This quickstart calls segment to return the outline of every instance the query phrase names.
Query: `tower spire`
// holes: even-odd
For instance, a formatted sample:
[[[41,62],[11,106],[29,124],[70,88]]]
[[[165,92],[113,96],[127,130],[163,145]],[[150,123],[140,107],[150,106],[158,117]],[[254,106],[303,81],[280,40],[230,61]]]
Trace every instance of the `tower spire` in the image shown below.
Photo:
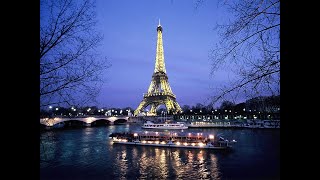
[[[166,73],[164,58],[163,42],[162,39],[162,31],[163,29],[161,25],[160,24],[160,18],[159,20],[159,24],[157,28],[157,40],[156,55],[156,59],[155,68],[154,72],[162,72]]]

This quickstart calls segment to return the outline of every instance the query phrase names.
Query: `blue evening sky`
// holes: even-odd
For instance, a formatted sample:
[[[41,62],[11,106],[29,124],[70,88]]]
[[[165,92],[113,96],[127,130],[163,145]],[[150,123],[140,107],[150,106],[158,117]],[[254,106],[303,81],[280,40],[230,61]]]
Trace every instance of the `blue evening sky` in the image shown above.
[[[177,100],[180,106],[187,105],[193,106],[197,103],[204,103],[208,97],[212,96],[212,87],[218,86],[227,79],[226,73],[217,74],[214,78],[210,76],[210,61],[208,56],[210,51],[218,41],[218,37],[217,32],[213,30],[216,24],[229,19],[224,8],[217,8],[217,1],[208,0],[203,2],[199,8],[195,9],[197,0],[97,0],[97,7],[98,29],[104,36],[103,42],[99,48],[103,56],[107,57],[112,66],[104,72],[104,83],[100,94],[98,98],[99,106],[114,107],[128,107],[137,108],[140,102],[143,98],[143,93],[146,93],[151,81],[155,63],[158,18],[160,18],[163,29],[163,39],[165,63],[170,85],[174,94],[177,96]]]

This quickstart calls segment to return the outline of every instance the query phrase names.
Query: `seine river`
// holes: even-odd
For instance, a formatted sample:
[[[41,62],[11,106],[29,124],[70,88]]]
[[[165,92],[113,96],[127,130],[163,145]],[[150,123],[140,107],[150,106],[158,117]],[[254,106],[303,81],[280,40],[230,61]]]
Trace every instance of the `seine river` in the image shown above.
[[[224,138],[237,140],[233,151],[229,152],[222,152],[210,150],[169,148],[161,147],[149,147],[124,145],[116,144],[112,145],[108,135],[114,132],[142,131],[139,124],[116,125],[103,127],[90,127],[78,129],[69,129],[53,131],[48,131],[41,134],[43,141],[40,145],[40,179],[44,180],[55,179],[59,180],[66,179],[74,180],[81,179],[90,179],[94,180],[103,179],[107,180],[116,179],[227,179],[280,179],[280,129],[219,129],[211,128],[205,129],[195,128],[184,130],[186,132],[190,131],[195,132],[204,132],[216,134],[223,134]]]

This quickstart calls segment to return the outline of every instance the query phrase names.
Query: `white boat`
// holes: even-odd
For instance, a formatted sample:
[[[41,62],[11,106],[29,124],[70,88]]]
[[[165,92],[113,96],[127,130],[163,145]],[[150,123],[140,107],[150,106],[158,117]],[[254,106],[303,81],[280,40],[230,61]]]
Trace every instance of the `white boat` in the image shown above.
[[[149,129],[186,129],[189,127],[187,126],[183,123],[178,122],[176,123],[154,123],[150,121],[148,121],[142,125],[142,128]]]
[[[201,133],[194,134],[189,132],[188,135],[173,133],[166,134],[157,132],[146,132],[144,133],[114,133],[109,136],[112,140],[113,144],[119,144],[134,145],[145,146],[168,147],[184,148],[211,149],[223,150],[232,148],[232,145],[237,142],[234,140],[230,141],[225,139],[220,136],[216,137],[213,135],[206,136]]]
[[[233,127],[230,122],[190,122],[192,123],[188,124],[188,127],[193,128],[209,127]]]

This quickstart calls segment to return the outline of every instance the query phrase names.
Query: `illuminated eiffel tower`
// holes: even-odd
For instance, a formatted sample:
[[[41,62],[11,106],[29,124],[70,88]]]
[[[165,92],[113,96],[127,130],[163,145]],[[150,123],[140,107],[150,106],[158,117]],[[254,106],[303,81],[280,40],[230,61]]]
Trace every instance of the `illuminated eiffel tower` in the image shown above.
[[[170,86],[168,81],[168,77],[166,73],[164,58],[163,46],[162,39],[162,32],[163,30],[159,19],[159,24],[157,28],[157,39],[156,60],[155,67],[150,86],[149,85],[148,92],[143,95],[143,99],[136,110],[134,111],[134,115],[137,115],[145,108],[150,105],[150,110],[147,115],[155,115],[158,107],[163,104],[166,106],[168,113],[176,114],[182,112],[182,109],[176,101],[176,97],[173,93]]]

